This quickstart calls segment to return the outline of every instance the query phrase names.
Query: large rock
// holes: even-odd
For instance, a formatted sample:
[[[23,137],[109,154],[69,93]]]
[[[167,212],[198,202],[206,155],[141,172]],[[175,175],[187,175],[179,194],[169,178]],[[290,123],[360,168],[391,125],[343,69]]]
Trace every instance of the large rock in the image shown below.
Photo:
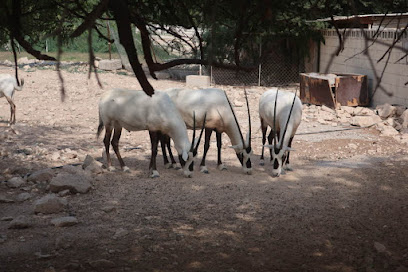
[[[56,213],[60,212],[64,210],[68,203],[65,199],[60,198],[53,194],[49,194],[38,200],[34,203],[34,212],[37,213],[49,214]]]
[[[28,59],[27,57],[21,57],[23,58],[19,58],[17,61],[18,64],[24,64],[22,65],[27,64],[33,63],[36,61],[32,59]]]
[[[120,59],[114,59],[110,60],[103,60],[99,61],[99,66],[98,68],[102,70],[115,70],[122,69],[122,63]]]
[[[44,182],[48,182],[53,178],[53,174],[51,169],[43,169],[45,170],[40,170],[35,172],[30,175],[27,179],[28,182],[40,183]]]
[[[94,174],[98,174],[103,172],[103,164],[100,162],[95,160],[92,156],[88,155],[87,155],[82,165],[82,168],[85,170]]]
[[[400,118],[402,122],[400,123],[402,123],[402,127],[403,129],[408,128],[408,109],[406,110],[401,114]]]
[[[355,108],[354,109],[354,115],[359,116],[371,116],[376,115],[375,111],[369,108],[363,107],[357,107]]]
[[[399,134],[399,133],[396,129],[389,125],[381,123],[379,123],[378,125],[377,123],[377,128],[381,133],[382,136],[395,136]]]
[[[383,119],[387,119],[387,118],[392,116],[395,115],[396,109],[395,107],[387,103],[386,104],[380,105],[377,106],[376,109],[378,113],[379,116]]]
[[[407,108],[408,107],[404,106],[398,105],[400,106],[395,106],[396,110],[395,112],[397,116],[401,116],[403,113]]]
[[[341,106],[341,110],[342,110],[347,113],[351,115],[354,115],[354,107],[346,106]]]
[[[352,125],[362,127],[366,127],[374,125],[382,121],[382,120],[378,115],[374,115],[372,116],[355,116],[351,118],[350,123]]]
[[[51,180],[49,188],[51,192],[57,193],[61,191],[68,190],[72,193],[86,193],[90,190],[91,186],[91,184],[87,177],[84,175],[73,175],[65,172],[61,172],[55,177]]]

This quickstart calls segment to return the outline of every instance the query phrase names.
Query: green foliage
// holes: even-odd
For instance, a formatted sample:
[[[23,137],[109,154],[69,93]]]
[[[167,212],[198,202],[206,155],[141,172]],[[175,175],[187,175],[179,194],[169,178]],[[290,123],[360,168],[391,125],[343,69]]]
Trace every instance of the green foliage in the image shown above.
[[[315,19],[328,17],[332,15],[348,15],[370,13],[401,12],[407,8],[406,0],[383,1],[379,0],[339,0],[333,1],[323,0],[295,0],[291,1],[273,0],[204,0],[200,1],[192,0],[127,0],[130,14],[139,16],[147,24],[162,26],[182,26],[186,28],[198,27],[203,34],[203,52],[206,59],[213,59],[219,62],[234,63],[238,54],[243,63],[256,63],[259,59],[259,45],[262,40],[262,47],[272,46],[277,44],[290,55],[294,50],[302,57],[307,56],[307,41],[311,39],[318,40],[322,39],[318,30],[324,25],[309,22]],[[83,19],[101,0],[79,0],[75,1],[57,0],[2,0],[0,7],[0,45],[8,43],[10,32],[14,29],[19,29],[23,37],[38,50],[45,51],[45,43],[47,39],[49,51],[57,51],[56,37],[61,34],[63,41],[63,51],[88,52],[87,32],[75,38],[70,38],[70,34],[83,22]],[[93,31],[92,42],[93,51],[104,53],[108,52],[108,42]],[[154,46],[153,50],[155,59],[162,60],[185,56],[172,52],[168,52],[159,46]],[[13,3],[20,3],[21,15],[17,26],[10,15],[13,10]],[[107,35],[105,21],[99,20],[96,25],[103,34]],[[140,55],[142,51],[139,35],[134,35],[136,47]],[[113,17],[108,10],[102,17]],[[116,48],[112,45],[112,51],[116,53]],[[173,42],[176,47],[179,42]]]

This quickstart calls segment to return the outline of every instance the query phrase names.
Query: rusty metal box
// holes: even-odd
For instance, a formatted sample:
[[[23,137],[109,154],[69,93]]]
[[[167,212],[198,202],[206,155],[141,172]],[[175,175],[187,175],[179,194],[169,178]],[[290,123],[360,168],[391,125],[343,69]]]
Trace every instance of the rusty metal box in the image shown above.
[[[310,73],[300,73],[300,97],[303,103],[308,103],[318,105],[324,105],[334,109],[339,105],[344,106],[366,106],[369,104],[367,75],[351,74],[332,74]]]

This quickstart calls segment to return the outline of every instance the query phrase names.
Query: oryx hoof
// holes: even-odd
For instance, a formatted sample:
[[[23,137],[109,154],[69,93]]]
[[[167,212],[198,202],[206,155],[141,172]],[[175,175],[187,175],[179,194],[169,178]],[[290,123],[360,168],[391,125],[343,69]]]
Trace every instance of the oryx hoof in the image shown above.
[[[206,166],[201,166],[200,169],[201,174],[202,173],[209,174],[209,172]]]
[[[172,165],[175,170],[179,170],[182,168],[176,163],[175,163]]]
[[[264,160],[263,159],[261,160],[260,161],[259,165],[264,166],[265,164]]]
[[[160,177],[159,172],[157,170],[153,170],[151,173],[150,177],[152,178],[156,178]]]
[[[116,171],[116,168],[114,166],[110,166],[106,169],[109,169],[107,170],[111,172]]]
[[[227,170],[227,168],[224,164],[220,164],[219,166],[218,164],[218,169],[221,171]]]
[[[165,168],[168,169],[173,168],[173,164],[169,163],[167,163],[166,165],[165,163]]]
[[[192,172],[188,171],[185,171],[184,173],[184,177],[188,178],[192,178]]]
[[[286,164],[284,167],[285,170],[289,171],[293,171],[293,169],[290,164]]]
[[[129,167],[125,166],[124,166],[122,170],[124,172],[130,172],[130,171]]]

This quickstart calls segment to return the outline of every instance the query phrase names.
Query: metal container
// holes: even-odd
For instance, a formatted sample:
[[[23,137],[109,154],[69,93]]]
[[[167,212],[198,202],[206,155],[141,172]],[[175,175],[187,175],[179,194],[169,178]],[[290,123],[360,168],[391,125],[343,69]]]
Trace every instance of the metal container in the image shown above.
[[[367,106],[369,103],[367,79],[367,75],[351,74],[332,74],[310,73],[300,73],[300,97],[303,103],[308,103],[318,105],[324,105],[334,109],[340,106]]]

